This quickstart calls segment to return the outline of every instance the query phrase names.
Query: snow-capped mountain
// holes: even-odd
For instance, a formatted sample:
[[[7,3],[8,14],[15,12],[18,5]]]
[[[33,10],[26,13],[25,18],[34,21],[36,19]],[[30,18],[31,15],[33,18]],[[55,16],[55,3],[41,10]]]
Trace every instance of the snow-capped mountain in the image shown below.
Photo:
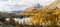
[[[42,8],[43,6],[38,3],[37,3],[35,7],[38,8]]]

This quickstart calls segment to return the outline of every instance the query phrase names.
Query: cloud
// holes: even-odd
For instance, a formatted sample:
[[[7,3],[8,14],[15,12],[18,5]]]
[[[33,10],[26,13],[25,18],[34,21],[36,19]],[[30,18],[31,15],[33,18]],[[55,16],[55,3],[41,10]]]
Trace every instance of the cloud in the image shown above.
[[[26,8],[36,4],[37,3],[39,3],[43,6],[45,6],[49,4],[55,0],[6,0],[6,3],[5,1],[4,3],[5,0],[4,0],[0,2],[0,11],[4,11],[2,12],[7,11],[5,12],[10,11],[18,11],[22,10],[22,11]]]

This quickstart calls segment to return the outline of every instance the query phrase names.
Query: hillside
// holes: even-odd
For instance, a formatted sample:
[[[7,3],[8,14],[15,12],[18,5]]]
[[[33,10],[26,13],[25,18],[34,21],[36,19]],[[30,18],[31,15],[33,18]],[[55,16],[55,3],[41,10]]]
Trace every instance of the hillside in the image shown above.
[[[60,22],[59,18],[60,20],[60,10],[59,6],[60,8],[59,1],[60,0],[57,0],[55,1],[49,5],[42,8],[39,8],[35,10],[33,10],[35,6],[33,6],[29,8],[28,8],[23,12],[19,15],[22,16],[27,16],[32,17],[31,22],[30,20],[30,24],[39,25],[51,25],[55,26],[57,23],[57,25],[60,24],[59,22]]]

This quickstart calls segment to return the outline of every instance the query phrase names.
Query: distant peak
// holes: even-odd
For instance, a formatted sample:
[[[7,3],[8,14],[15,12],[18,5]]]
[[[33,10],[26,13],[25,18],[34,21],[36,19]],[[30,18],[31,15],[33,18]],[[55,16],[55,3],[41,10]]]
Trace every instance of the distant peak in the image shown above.
[[[38,3],[35,5],[35,9],[42,8],[43,6]]]

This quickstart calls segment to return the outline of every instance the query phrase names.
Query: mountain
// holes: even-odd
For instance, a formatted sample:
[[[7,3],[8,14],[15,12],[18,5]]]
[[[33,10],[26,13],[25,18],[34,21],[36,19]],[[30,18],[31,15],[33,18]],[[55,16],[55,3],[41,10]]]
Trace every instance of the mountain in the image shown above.
[[[35,7],[38,8],[42,8],[43,6],[38,3],[37,3]]]
[[[27,15],[28,13],[28,15],[32,13],[33,12],[38,12],[36,10],[43,7],[43,6],[38,3],[26,9],[22,12],[21,11],[20,15],[25,15],[23,14]]]
[[[12,11],[12,13],[17,14],[21,13],[23,11]]]

